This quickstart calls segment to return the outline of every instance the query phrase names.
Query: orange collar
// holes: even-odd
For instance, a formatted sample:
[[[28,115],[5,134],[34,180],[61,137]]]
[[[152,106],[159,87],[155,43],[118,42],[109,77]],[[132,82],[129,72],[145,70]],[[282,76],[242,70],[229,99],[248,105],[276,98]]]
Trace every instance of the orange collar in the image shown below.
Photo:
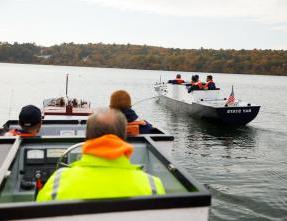
[[[13,131],[12,129],[9,133],[13,136],[29,137],[33,137],[36,136],[36,133],[25,133],[24,131],[24,134],[21,130],[15,129]]]
[[[115,135],[109,134],[110,135],[105,135],[95,139],[91,139],[86,141],[83,146],[83,154],[88,154],[103,158],[112,160],[120,157],[124,155],[128,157],[128,159],[131,155],[133,151],[133,146],[122,140],[122,139]]]

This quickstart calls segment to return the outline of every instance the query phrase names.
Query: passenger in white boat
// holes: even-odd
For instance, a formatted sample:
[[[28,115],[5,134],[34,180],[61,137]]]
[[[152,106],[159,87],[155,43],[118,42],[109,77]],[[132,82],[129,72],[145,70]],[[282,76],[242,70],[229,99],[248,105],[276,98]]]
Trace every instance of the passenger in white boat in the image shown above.
[[[188,93],[190,93],[194,90],[202,90],[204,88],[202,83],[199,79],[199,75],[192,75],[190,86],[188,88]]]
[[[62,168],[56,171],[49,179],[37,196],[37,201],[62,200],[91,199],[116,198],[123,197],[143,196],[161,194],[165,194],[164,188],[160,179],[150,175],[143,171],[140,166],[134,165],[130,162],[130,158],[133,152],[133,146],[125,141],[126,135],[126,130],[127,122],[125,117],[120,111],[113,109],[101,109],[87,119],[86,140],[82,147],[82,155],[81,159],[73,163],[68,167]]]
[[[181,84],[186,82],[182,79],[181,78],[181,74],[177,74],[176,77],[177,78],[173,80],[169,80],[168,83],[175,84]]]
[[[204,86],[204,89],[211,90],[215,90],[216,88],[216,86],[214,82],[213,83],[213,79],[212,75],[208,75],[206,79],[206,82]]]

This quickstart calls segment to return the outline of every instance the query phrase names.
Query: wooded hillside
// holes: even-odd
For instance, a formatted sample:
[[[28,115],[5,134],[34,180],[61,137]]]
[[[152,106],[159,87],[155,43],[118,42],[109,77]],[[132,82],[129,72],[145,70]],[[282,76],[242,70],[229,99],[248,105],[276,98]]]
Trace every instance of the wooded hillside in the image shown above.
[[[48,47],[38,46],[32,43],[28,43],[20,44],[16,43],[12,44],[4,42],[0,42],[0,62],[44,64],[84,66],[119,68],[139,69],[162,70],[196,72],[227,73],[257,74],[276,75],[283,75],[287,76],[287,51],[283,50],[224,50],[202,49],[177,49],[149,46],[109,44],[83,44],[65,43]]]

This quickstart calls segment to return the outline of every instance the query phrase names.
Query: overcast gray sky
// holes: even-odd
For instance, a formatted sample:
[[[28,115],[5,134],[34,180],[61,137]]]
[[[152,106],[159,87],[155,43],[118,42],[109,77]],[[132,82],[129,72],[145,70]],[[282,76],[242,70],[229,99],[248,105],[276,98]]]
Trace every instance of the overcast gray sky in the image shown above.
[[[33,42],[37,44],[47,46],[64,42],[85,43],[119,43],[142,44],[178,48],[212,48],[217,49],[221,48],[250,49],[256,48],[267,49],[287,49],[287,0],[0,0],[0,41],[16,42]]]

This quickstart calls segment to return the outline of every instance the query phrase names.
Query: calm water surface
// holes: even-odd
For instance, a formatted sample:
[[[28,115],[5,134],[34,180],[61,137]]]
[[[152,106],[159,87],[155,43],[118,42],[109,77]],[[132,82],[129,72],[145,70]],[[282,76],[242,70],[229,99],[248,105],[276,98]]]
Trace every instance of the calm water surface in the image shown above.
[[[171,154],[172,158],[202,183],[207,184],[213,196],[210,214],[210,220],[287,220],[287,122],[287,104],[286,100],[287,90],[287,77],[226,74],[214,74],[214,78],[217,84],[222,90],[223,95],[228,96],[234,84],[235,96],[252,104],[258,104],[262,106],[261,110],[256,119],[247,126],[237,129],[229,129],[193,120],[184,115],[177,115],[166,108],[161,106],[153,99],[137,103],[134,108],[140,116],[175,136],[175,144]],[[154,96],[152,84],[161,78],[165,80],[175,77],[175,72],[130,70],[36,65],[0,64],[0,75],[1,79],[0,90],[1,94],[0,105],[0,123],[2,124],[9,118],[17,117],[20,107],[27,104],[34,104],[41,107],[44,98],[65,95],[65,74],[70,73],[70,82],[69,93],[71,97],[85,98],[91,101],[94,107],[108,105],[110,93],[118,89],[124,89],[130,91],[134,103]],[[183,78],[190,79],[192,73],[182,73]],[[206,74],[200,74],[205,80]]]

